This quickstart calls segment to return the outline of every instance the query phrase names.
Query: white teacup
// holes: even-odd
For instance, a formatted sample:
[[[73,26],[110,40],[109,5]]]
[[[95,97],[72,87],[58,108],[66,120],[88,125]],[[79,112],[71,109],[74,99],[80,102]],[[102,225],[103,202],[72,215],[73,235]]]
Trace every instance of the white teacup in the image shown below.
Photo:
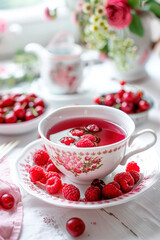
[[[61,108],[53,112],[42,120],[39,125],[39,133],[42,138],[44,143],[51,158],[53,162],[61,172],[65,174],[71,181],[82,184],[88,183],[97,178],[102,179],[114,170],[119,164],[124,165],[130,156],[146,150],[151,147],[156,143],[157,137],[154,131],[150,129],[146,129],[134,134],[135,125],[132,119],[125,113],[117,109],[109,107],[103,106],[98,106],[94,105],[86,106],[80,105],[82,106],[72,106]],[[52,142],[47,139],[47,134],[50,129],[56,124],[61,121],[79,117],[84,117],[84,122],[86,117],[104,119],[113,123],[119,126],[123,129],[126,134],[125,139],[110,145],[88,148],[80,148],[68,146]],[[144,134],[151,134],[153,138],[150,143],[146,144],[138,149],[133,150],[126,154],[126,150],[127,146],[130,146],[137,137]],[[89,165],[85,164],[90,161]]]

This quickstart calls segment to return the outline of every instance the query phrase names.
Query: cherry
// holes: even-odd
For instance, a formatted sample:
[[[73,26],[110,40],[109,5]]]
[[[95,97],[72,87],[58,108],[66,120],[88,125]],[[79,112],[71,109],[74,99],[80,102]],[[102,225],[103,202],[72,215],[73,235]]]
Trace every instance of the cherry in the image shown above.
[[[2,113],[0,113],[0,123],[3,123],[4,122],[4,118]]]
[[[39,116],[40,115],[44,112],[44,107],[40,106],[36,106],[35,109]]]
[[[149,109],[150,105],[147,101],[143,100],[140,100],[139,103],[139,109],[140,107],[141,111],[145,111]]]
[[[5,209],[11,209],[14,205],[14,201],[15,203],[14,197],[10,194],[6,193],[2,195],[0,199],[1,206]]]
[[[115,103],[115,99],[114,94],[107,94],[105,97],[105,105],[107,106],[111,106]]]
[[[17,119],[17,118],[14,112],[12,111],[10,111],[5,117],[4,119],[6,123],[16,123]]]
[[[120,109],[126,113],[128,114],[133,112],[133,110],[134,104],[131,102],[122,102],[121,107]]]
[[[101,100],[100,97],[98,97],[94,99],[94,103],[101,104]]]
[[[16,105],[13,110],[14,110],[15,115],[19,118],[22,119],[25,117],[25,112],[26,112],[24,108],[20,105]]]
[[[66,224],[66,228],[69,234],[74,237],[78,237],[79,236],[83,234],[81,233],[83,233],[85,229],[85,225],[84,222],[79,218],[75,217],[70,219],[69,219]]]
[[[16,102],[21,103],[19,104],[23,105],[27,106],[29,101],[26,95],[21,95],[17,97],[16,98]]]
[[[3,107],[8,107],[13,105],[14,103],[14,101],[12,97],[8,95],[4,95],[3,97],[2,95],[2,103]]]
[[[133,102],[134,96],[133,98],[133,94],[130,90],[130,92],[125,92],[123,95],[122,100],[128,102]]]
[[[122,89],[120,90],[119,90],[117,94],[119,98],[122,98],[124,93],[126,92],[124,91],[126,90]]]
[[[34,104],[35,108],[36,106],[40,106],[44,107],[44,101],[40,98],[38,97],[34,99]]]
[[[28,107],[34,107],[34,103],[35,102],[31,101],[28,103]]]
[[[25,119],[26,121],[34,119],[35,117],[30,109],[27,109],[26,113],[25,114]]]
[[[29,94],[28,95],[29,102],[31,100],[33,100],[38,97],[37,96],[37,95],[33,93]]]

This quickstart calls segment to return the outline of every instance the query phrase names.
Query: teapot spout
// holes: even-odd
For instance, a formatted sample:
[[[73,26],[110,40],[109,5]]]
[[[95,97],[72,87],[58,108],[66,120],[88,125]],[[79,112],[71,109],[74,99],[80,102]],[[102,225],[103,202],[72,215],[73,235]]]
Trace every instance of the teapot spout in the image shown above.
[[[42,59],[42,57],[44,53],[45,50],[44,49],[40,44],[34,43],[30,43],[26,45],[24,49],[24,51],[28,53],[32,53],[36,55],[38,55],[36,56],[40,59]]]

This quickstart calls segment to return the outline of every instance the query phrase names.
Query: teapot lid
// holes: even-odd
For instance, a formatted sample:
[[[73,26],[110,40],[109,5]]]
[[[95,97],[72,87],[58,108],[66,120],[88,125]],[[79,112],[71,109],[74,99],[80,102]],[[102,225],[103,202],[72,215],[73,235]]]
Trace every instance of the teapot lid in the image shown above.
[[[66,31],[62,31],[53,37],[53,38],[49,43],[47,46],[48,53],[51,54],[52,58],[53,58],[56,60],[63,60],[72,59],[76,58],[80,56],[82,52],[82,47],[74,42],[74,38],[72,34]]]

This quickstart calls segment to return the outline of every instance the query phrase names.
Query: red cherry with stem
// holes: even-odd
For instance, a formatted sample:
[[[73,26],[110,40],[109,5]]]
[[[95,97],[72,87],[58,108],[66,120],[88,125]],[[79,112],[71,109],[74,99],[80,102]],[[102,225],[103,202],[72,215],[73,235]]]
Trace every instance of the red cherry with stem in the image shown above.
[[[123,80],[121,82],[120,80],[120,85],[123,86],[127,83]]]
[[[40,98],[38,97],[34,99],[34,104],[35,108],[36,106],[40,106],[44,107],[44,101]]]
[[[14,205],[14,201],[15,203],[14,197],[10,194],[6,193],[2,195],[0,199],[1,206],[5,209],[11,209]]]
[[[107,94],[105,97],[105,105],[108,106],[113,106],[115,102],[115,99],[114,94]]]
[[[12,111],[10,111],[5,117],[4,119],[6,123],[16,123],[17,119],[17,118],[14,112]]]
[[[122,100],[128,102],[133,102],[134,98],[133,94],[130,90],[130,92],[125,92],[123,95]]]
[[[121,107],[120,109],[126,113],[128,114],[133,112],[133,110],[134,104],[131,102],[122,102]]]
[[[36,106],[35,109],[39,116],[40,115],[44,112],[44,107],[40,106]]]
[[[79,218],[74,217],[74,218],[69,219],[66,224],[66,228],[69,234],[74,237],[78,237],[79,236],[83,233],[85,229],[85,225],[83,221]]]
[[[3,123],[4,122],[4,118],[2,113],[0,113],[0,123]]]
[[[2,103],[3,107],[5,107],[12,106],[14,103],[14,101],[12,97],[8,95],[4,95],[2,98]]]
[[[120,90],[119,90],[117,94],[119,98],[122,98],[124,93],[126,92],[124,91],[126,90],[122,89]]]
[[[35,117],[30,109],[27,109],[26,113],[25,114],[25,119],[26,121],[34,119]]]
[[[150,108],[150,104],[145,100],[140,100],[139,103],[139,109],[140,107],[141,111],[145,111],[149,109]]]
[[[22,105],[26,105],[27,106],[29,101],[26,95],[22,95],[17,97],[16,98],[16,102],[20,103]]]
[[[14,110],[15,115],[19,118],[22,119],[25,117],[25,112],[26,112],[24,108],[20,105],[16,105],[13,110]]]

